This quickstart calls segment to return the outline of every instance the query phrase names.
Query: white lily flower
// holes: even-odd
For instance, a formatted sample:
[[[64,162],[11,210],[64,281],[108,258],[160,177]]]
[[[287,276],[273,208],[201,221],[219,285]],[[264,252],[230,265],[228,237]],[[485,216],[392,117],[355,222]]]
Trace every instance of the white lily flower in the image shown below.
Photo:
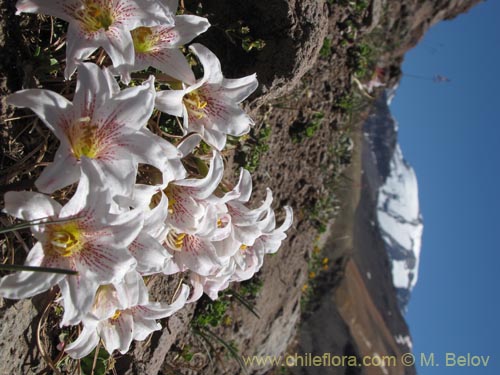
[[[262,235],[256,239],[253,246],[242,246],[239,252],[235,254],[234,259],[238,266],[230,281],[242,281],[250,279],[262,267],[265,254],[271,254],[276,252],[280,247],[282,242],[287,236],[285,232],[290,228],[293,222],[293,210],[288,206],[284,206],[286,217],[281,226],[276,229],[276,223],[274,211],[269,207],[265,220],[260,223]]]
[[[167,224],[179,231],[192,234],[197,233],[201,233],[205,234],[215,231],[217,227],[217,219],[214,215],[208,215],[208,209],[212,204],[210,198],[222,179],[224,171],[224,165],[220,153],[214,151],[208,172],[205,177],[200,179],[188,178],[180,180],[172,181],[165,187],[164,192],[168,198],[168,205],[170,214],[167,218]]]
[[[259,208],[251,209],[244,204],[249,200],[252,189],[252,182],[250,173],[247,170],[241,169],[239,183],[221,199],[226,204],[228,221],[230,224],[230,235],[225,239],[216,245],[218,252],[221,256],[233,256],[241,247],[253,246],[256,239],[262,235],[261,223],[265,221],[265,218],[273,199],[270,189],[267,189],[266,199]]]
[[[46,14],[65,20],[69,23],[67,39],[67,59],[65,73],[66,80],[74,73],[77,67],[77,63],[87,58],[101,46],[110,57],[115,67],[134,63],[134,52],[133,43],[130,31],[142,26],[149,27],[168,24],[173,25],[174,10],[158,1],[151,0],[18,0],[16,5],[18,14],[22,12]]]
[[[247,134],[254,123],[252,119],[240,108],[239,104],[251,94],[257,88],[258,84],[255,74],[238,79],[228,79],[223,77],[219,60],[210,50],[200,44],[192,44],[189,49],[195,53],[203,66],[204,74],[201,79],[181,90],[167,90],[157,93],[155,106],[161,111],[176,116],[183,117],[183,128],[186,133],[193,132],[200,134],[205,141],[219,151],[224,148],[226,141],[226,135],[239,136]]]
[[[78,181],[81,173],[81,157],[93,159],[106,176],[106,183],[116,195],[129,195],[135,182],[138,163],[150,164],[163,171],[171,169],[170,160],[179,160],[182,156],[175,147],[165,140],[149,131],[145,126],[152,113],[155,93],[153,76],[142,85],[117,92],[117,83],[106,70],[102,70],[94,64],[84,63],[80,67],[75,95],[73,102],[52,91],[39,89],[22,90],[11,95],[7,98],[8,103],[20,107],[27,107],[34,111],[61,142],[53,163],[46,167],[35,184],[40,191],[50,193]]]
[[[77,324],[91,307],[95,292],[99,285],[122,281],[125,274],[136,267],[136,262],[127,249],[137,236],[144,224],[141,210],[133,210],[116,215],[110,213],[111,198],[108,190],[103,190],[101,176],[91,160],[83,158],[82,162],[86,167],[74,196],[64,207],[46,195],[33,192],[8,192],[5,196],[5,212],[15,217],[26,220],[35,220],[45,218],[52,220],[68,219],[63,222],[37,225],[32,227],[33,234],[38,241],[28,255],[25,265],[42,267],[67,269],[77,271],[77,275],[56,274],[24,271],[6,276],[0,280],[0,295],[5,298],[16,299],[32,297],[58,284],[64,301],[64,314],[61,325]]]
[[[157,206],[144,212],[145,219],[143,229],[129,247],[129,251],[133,255],[137,262],[137,266],[136,270],[142,275],[150,275],[161,272],[168,266],[172,259],[172,255],[167,252],[162,243],[168,232],[168,228],[165,222],[168,212],[168,200],[163,194],[160,201]]]
[[[130,81],[130,73],[146,69],[150,66],[157,69],[171,77],[177,80],[191,84],[195,83],[195,77],[187,60],[179,48],[207,30],[211,26],[206,18],[190,15],[180,15],[174,17],[174,24],[165,26],[146,27],[142,26],[131,31],[132,38],[135,52],[135,59],[134,64],[121,66],[117,70],[122,72],[122,81],[127,85]]]
[[[203,293],[207,294],[213,300],[217,299],[220,291],[226,289],[231,281],[239,279],[233,275],[238,269],[241,276],[243,271],[251,269],[248,274],[254,275],[256,268],[252,265],[263,264],[248,255],[254,253],[252,249],[259,237],[269,234],[270,227],[275,218],[270,214],[271,210],[272,196],[271,192],[268,188],[266,199],[261,206],[255,209],[250,209],[244,205],[250,198],[252,187],[251,177],[248,171],[241,169],[239,181],[233,189],[215,201],[219,211],[219,221],[223,222],[229,232],[229,236],[219,241],[215,240],[211,241],[217,252],[217,256],[222,262],[222,266],[218,268],[213,268],[209,274],[198,274],[193,269],[190,273],[190,280],[193,287],[193,294],[188,302],[193,302],[200,298]],[[280,230],[287,230],[283,226]],[[248,247],[252,250],[247,252]]]
[[[143,341],[153,332],[161,329],[161,325],[156,320],[171,316],[185,305],[189,295],[189,287],[183,284],[179,295],[175,301],[171,304],[149,301],[147,289],[141,277],[135,271],[126,275],[123,283],[103,286],[97,291],[92,311],[83,321],[84,327],[79,337],[66,347],[65,351],[73,358],[82,358],[90,353],[101,339],[106,350],[111,354],[116,350],[123,354],[129,350],[132,340]]]
[[[227,265],[220,269],[218,273],[210,276],[202,276],[192,272],[190,274],[190,282],[194,288],[190,298],[186,303],[191,303],[196,301],[202,297],[203,293],[207,294],[212,300],[218,299],[218,293],[221,291],[226,289],[230,284],[231,278],[236,270],[236,265],[234,261],[230,261]]]
[[[186,179],[170,182],[163,191],[168,198],[169,214],[166,221],[169,231],[165,241],[165,246],[173,256],[173,262],[163,271],[168,274],[190,270],[204,276],[212,275],[226,263],[228,257],[219,255],[214,245],[214,241],[221,241],[230,235],[230,223],[221,216],[217,204],[217,199],[213,194],[222,179],[224,167],[222,157],[218,152],[214,151],[208,173],[203,179]]]

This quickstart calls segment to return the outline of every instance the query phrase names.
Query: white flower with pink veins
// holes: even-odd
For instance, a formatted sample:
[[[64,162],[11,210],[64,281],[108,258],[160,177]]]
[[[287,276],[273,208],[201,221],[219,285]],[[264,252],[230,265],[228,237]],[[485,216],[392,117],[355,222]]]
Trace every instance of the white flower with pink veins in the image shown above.
[[[29,13],[38,13],[53,16],[68,22],[69,26],[67,36],[67,53],[65,74],[66,80],[77,70],[77,62],[82,61],[87,58],[101,46],[110,57],[115,67],[134,63],[134,50],[132,38],[130,31],[139,27],[149,27],[163,25],[173,25],[176,8],[170,8],[178,3],[170,1],[166,4],[156,0],[18,0],[16,5],[18,14],[22,12]]]
[[[189,287],[183,284],[178,297],[172,304],[149,301],[147,289],[141,277],[135,272],[131,272],[125,277],[123,282],[110,285],[101,286],[97,292],[91,312],[83,320],[83,329],[79,337],[64,349],[73,358],[81,358],[88,355],[97,345],[101,339],[105,348],[111,355],[116,350],[123,354],[129,350],[132,340],[143,341],[153,332],[161,329],[161,325],[156,320],[171,316],[184,306],[189,295]]]
[[[60,325],[77,324],[92,306],[94,295],[99,285],[120,282],[128,272],[136,268],[136,261],[128,250],[128,246],[135,240],[143,226],[143,214],[141,210],[133,210],[116,215],[110,213],[112,201],[109,191],[103,188],[102,176],[91,160],[84,158],[85,169],[75,194],[64,207],[48,196],[34,192],[9,192],[5,194],[5,212],[17,218],[30,221],[41,220],[40,224],[32,226],[32,233],[38,241],[30,251],[25,262],[26,266],[57,268],[76,271],[77,275],[24,271],[8,275],[0,280],[0,296],[12,299],[28,298],[45,291],[58,283],[64,302],[64,315]],[[44,224],[46,220],[59,222]]]
[[[131,31],[135,53],[135,59],[134,64],[116,68],[117,72],[122,72],[122,81],[127,84],[131,81],[130,73],[146,69],[151,66],[172,78],[190,84],[194,84],[195,77],[187,60],[179,48],[188,43],[194,38],[208,29],[210,25],[206,18],[190,15],[179,15],[174,18],[174,25],[147,27],[140,27]]]
[[[163,112],[183,118],[184,133],[194,132],[200,134],[205,141],[219,151],[223,149],[226,143],[227,135],[240,136],[248,133],[254,122],[239,105],[245,99],[257,88],[258,84],[255,74],[238,79],[228,79],[223,77],[219,60],[210,50],[200,44],[192,44],[189,49],[196,54],[202,65],[204,72],[203,77],[193,84],[185,85],[182,90],[165,90],[157,93],[156,102],[156,108]]]
[[[79,180],[82,169],[81,159],[85,157],[94,160],[106,177],[106,183],[115,195],[131,195],[139,163],[150,164],[164,172],[183,167],[179,161],[182,155],[177,148],[162,138],[154,134],[145,127],[152,113],[155,95],[154,76],[139,86],[129,88],[119,91],[117,83],[107,70],[101,70],[96,64],[84,63],[80,65],[75,95],[72,102],[52,91],[40,89],[29,89],[16,92],[7,98],[7,103],[20,107],[27,107],[36,113],[49,129],[54,133],[61,143],[56,153],[54,162],[46,167],[35,183],[38,189],[45,193],[52,193]]]

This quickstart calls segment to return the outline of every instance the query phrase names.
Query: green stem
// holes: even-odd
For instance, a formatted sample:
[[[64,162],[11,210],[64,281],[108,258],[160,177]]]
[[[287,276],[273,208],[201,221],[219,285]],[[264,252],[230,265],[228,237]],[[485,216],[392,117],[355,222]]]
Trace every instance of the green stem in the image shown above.
[[[80,219],[78,217],[74,217],[55,220],[46,221],[42,221],[49,218],[47,217],[45,218],[36,219],[34,220],[25,222],[25,223],[18,224],[3,228],[0,228],[0,234],[8,233],[9,232],[24,229],[32,227],[30,226],[38,225],[43,224],[41,225],[60,223],[71,221]]]
[[[79,273],[76,271],[71,270],[56,268],[40,267],[32,266],[18,265],[14,265],[0,264],[0,270],[5,271],[3,270],[12,271],[22,271],[41,272],[72,275],[76,275]]]

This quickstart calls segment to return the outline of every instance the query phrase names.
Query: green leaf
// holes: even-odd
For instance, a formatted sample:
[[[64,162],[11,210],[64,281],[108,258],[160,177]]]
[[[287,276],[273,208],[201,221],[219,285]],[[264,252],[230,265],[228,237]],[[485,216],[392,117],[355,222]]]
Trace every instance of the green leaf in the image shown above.
[[[110,356],[108,352],[103,348],[101,347],[97,355],[97,359],[94,368],[93,368],[96,352],[95,348],[89,355],[81,359],[81,365],[82,375],[105,375],[107,371],[107,362]]]

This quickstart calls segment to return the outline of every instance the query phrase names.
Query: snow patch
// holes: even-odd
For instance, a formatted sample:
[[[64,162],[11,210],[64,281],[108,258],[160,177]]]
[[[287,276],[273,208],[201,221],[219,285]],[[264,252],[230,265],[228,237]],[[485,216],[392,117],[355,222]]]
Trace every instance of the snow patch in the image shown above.
[[[418,193],[418,185],[416,175],[413,169],[404,159],[399,143],[395,149],[390,165],[390,173],[383,186],[379,188],[377,206],[377,217],[380,230],[392,263],[392,274],[395,287],[411,291],[417,282],[419,262],[423,229],[423,221],[420,212]]]
[[[400,345],[405,345],[411,352],[413,348],[413,344],[410,336],[406,335],[396,335],[398,336],[394,336],[396,343],[398,343]]]

